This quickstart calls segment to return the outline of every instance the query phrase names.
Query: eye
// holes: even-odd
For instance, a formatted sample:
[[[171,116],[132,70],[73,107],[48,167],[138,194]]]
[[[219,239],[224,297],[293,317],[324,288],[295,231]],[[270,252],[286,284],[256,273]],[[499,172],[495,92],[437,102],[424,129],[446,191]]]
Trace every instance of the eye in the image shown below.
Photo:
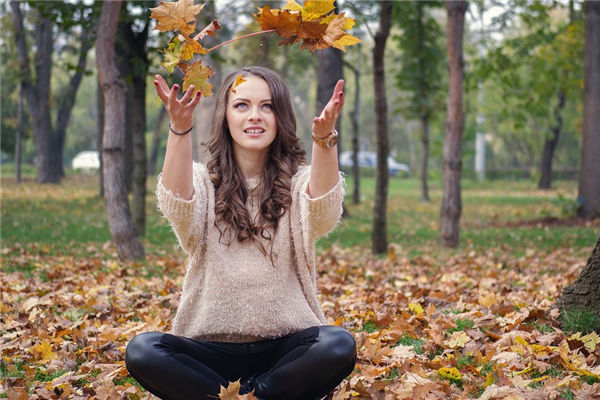
[[[264,104],[262,107],[264,108],[262,109],[271,110],[272,112],[273,108],[272,104]]]
[[[248,106],[244,103],[243,102],[235,104],[232,106],[236,109],[246,109],[247,107]]]

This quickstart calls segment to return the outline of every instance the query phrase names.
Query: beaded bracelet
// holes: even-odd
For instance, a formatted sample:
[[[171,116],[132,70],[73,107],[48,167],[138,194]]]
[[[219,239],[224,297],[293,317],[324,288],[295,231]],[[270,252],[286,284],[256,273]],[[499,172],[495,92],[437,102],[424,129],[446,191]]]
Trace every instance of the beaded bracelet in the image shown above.
[[[172,129],[171,124],[169,121],[169,128],[171,132],[177,135],[181,135],[179,136],[185,135],[192,131],[193,127],[193,125],[187,130],[184,132],[178,132]]]

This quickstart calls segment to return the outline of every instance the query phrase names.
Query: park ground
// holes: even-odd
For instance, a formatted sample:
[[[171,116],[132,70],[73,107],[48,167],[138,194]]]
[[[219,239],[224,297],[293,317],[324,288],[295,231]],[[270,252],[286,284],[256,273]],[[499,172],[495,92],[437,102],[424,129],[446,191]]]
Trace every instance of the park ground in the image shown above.
[[[369,253],[374,181],[366,177],[361,182],[363,200],[357,205],[351,203],[352,180],[347,181],[346,215],[336,231],[318,243],[317,274],[323,308],[330,321],[351,331],[357,341],[358,361],[354,371],[338,388],[333,399],[600,399],[600,337],[595,333],[600,327],[593,314],[560,314],[551,308],[563,289],[579,275],[600,233],[600,220],[584,221],[574,218],[576,182],[556,182],[552,191],[538,191],[532,181],[463,181],[463,209],[460,247],[454,250],[440,249],[437,245],[441,185],[431,181],[431,203],[421,203],[418,180],[393,178],[390,182],[388,216],[389,252],[376,256]],[[38,185],[30,177],[17,186],[6,172],[2,179],[2,230],[0,282],[0,399],[152,399],[127,373],[123,361],[126,344],[137,333],[149,330],[168,330],[175,312],[184,271],[184,258],[165,219],[158,214],[153,193],[148,195],[146,235],[143,240],[148,255],[144,261],[120,263],[110,241],[103,200],[99,198],[95,176],[69,174],[61,185]]]

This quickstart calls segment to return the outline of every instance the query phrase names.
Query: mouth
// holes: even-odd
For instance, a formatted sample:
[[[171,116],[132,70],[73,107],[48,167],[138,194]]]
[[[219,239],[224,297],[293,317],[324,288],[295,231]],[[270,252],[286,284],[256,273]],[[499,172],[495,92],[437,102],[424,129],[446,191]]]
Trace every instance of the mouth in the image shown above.
[[[258,136],[262,135],[265,131],[265,129],[256,127],[252,127],[254,128],[248,128],[244,130],[244,132],[246,135],[253,136]]]

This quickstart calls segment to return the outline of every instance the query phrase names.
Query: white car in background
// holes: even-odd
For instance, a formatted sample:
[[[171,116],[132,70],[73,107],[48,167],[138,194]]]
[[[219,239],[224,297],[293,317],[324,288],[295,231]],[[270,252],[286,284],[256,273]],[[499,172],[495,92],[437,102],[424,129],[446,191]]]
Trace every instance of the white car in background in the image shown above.
[[[73,158],[72,163],[72,169],[77,170],[83,170],[88,171],[95,170],[100,168],[100,164],[99,153],[96,151],[84,151],[79,153]]]
[[[357,155],[359,167],[369,167],[376,168],[377,162],[377,156],[376,152],[359,151]],[[400,163],[389,156],[388,159],[388,168],[391,175],[395,175],[399,172],[410,173],[410,167],[406,164]],[[340,165],[344,167],[353,167],[352,152],[350,151],[343,151],[339,157]]]

